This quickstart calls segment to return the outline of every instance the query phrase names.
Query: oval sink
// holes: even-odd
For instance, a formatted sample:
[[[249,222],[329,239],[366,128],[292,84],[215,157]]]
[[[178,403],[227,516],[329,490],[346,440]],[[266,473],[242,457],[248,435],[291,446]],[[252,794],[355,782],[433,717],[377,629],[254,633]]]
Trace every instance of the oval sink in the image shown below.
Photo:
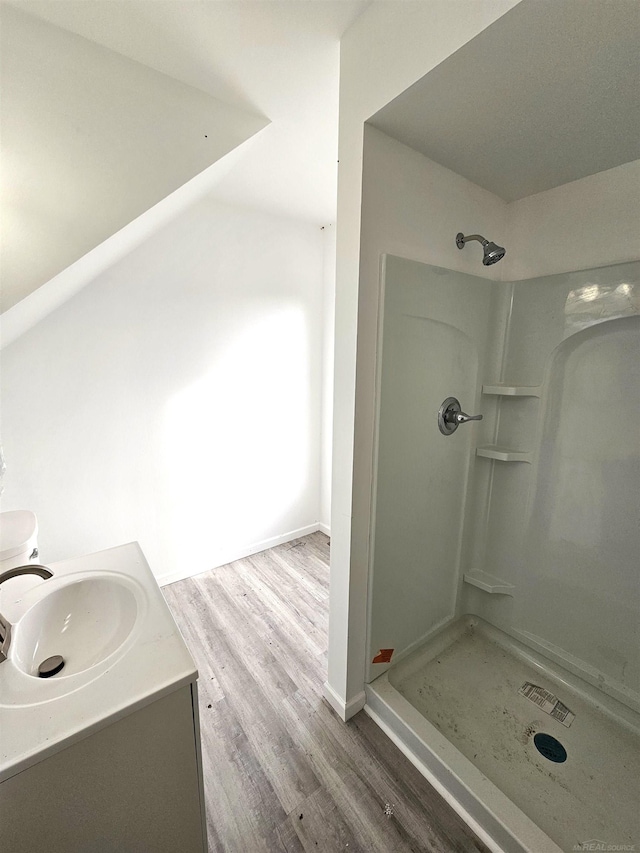
[[[137,619],[138,603],[132,590],[115,579],[99,577],[75,581],[53,590],[30,608],[14,627],[10,656],[17,667],[28,675],[37,677],[39,664],[56,654],[64,658],[64,668],[50,680],[55,680],[85,671],[102,662],[117,651],[131,634]]]

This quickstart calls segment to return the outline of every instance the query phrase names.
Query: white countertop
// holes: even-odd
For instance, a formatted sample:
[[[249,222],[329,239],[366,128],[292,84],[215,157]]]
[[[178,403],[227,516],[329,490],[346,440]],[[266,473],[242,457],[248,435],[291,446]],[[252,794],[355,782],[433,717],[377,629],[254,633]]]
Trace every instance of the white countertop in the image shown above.
[[[19,595],[0,587],[0,612],[15,625],[30,608],[57,587],[101,573],[111,573],[134,592],[138,603],[138,612],[134,629],[120,648],[102,663],[80,673],[64,677],[64,671],[49,679],[38,678],[24,672],[9,659],[0,664],[0,782],[159,698],[197,679],[197,670],[138,543],[134,542],[90,555],[50,564],[53,578],[43,581],[33,577],[34,585]]]

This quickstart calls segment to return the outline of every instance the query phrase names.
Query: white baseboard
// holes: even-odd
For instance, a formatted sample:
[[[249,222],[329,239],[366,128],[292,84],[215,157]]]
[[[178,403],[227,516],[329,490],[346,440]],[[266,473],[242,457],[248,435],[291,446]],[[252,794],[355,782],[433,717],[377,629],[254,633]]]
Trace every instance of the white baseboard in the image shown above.
[[[326,681],[323,688],[323,695],[325,699],[336,712],[340,718],[344,721],[348,720],[365,706],[366,698],[364,690],[345,703],[329,684]]]
[[[182,569],[159,576],[156,580],[160,586],[165,586],[187,578],[195,576],[211,569],[216,568],[287,542],[303,537],[320,529],[320,524],[316,522],[301,528],[243,547],[225,553],[214,555],[210,558],[210,564],[206,570],[199,566],[194,570]]]
[[[331,531],[329,526],[323,523],[318,523],[318,530],[323,533],[329,537],[331,536]]]

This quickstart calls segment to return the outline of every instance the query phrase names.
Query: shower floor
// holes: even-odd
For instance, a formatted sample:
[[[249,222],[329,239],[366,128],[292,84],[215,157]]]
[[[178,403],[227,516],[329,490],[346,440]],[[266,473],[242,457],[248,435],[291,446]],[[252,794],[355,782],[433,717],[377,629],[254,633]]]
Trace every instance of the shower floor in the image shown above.
[[[597,706],[598,691],[570,676],[562,677],[563,672],[480,619],[465,617],[392,669],[383,678],[424,717],[483,774],[562,849],[571,851],[588,842],[604,842],[605,847],[596,849],[640,849],[640,740],[633,713],[604,696],[606,712]],[[527,681],[554,694],[575,716],[569,728],[518,692]],[[554,763],[537,751],[533,737],[540,732],[554,736],[566,749],[567,757],[563,763]]]

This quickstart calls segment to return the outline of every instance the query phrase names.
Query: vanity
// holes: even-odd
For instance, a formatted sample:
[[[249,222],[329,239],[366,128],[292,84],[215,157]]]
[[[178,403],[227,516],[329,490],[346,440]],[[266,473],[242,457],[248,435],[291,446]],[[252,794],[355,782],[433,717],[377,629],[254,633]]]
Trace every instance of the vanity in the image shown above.
[[[137,542],[94,554],[49,565],[53,577],[13,588],[8,580],[0,589],[0,609],[12,632],[6,660],[0,663],[0,823],[3,849],[18,853],[46,850],[50,853],[206,853],[207,843],[197,693],[197,670]],[[46,661],[59,656],[64,665],[52,675],[44,678],[38,672]]]

